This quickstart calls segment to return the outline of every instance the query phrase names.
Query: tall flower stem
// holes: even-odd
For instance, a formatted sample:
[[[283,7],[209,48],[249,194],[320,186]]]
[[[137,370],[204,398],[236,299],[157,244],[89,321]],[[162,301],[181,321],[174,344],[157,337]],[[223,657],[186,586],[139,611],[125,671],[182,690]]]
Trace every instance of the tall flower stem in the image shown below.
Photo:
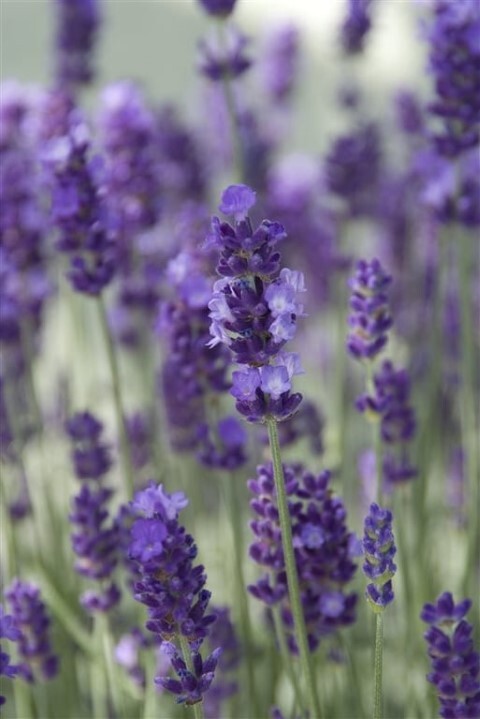
[[[243,535],[242,518],[240,510],[241,505],[239,500],[237,488],[237,478],[232,471],[226,481],[228,505],[231,522],[235,567],[235,594],[238,602],[241,628],[249,659],[245,662],[246,666],[247,692],[251,705],[253,716],[260,716],[259,711],[253,663],[251,658],[253,653],[253,635],[246,591],[246,585],[243,566],[244,539]]]
[[[280,525],[282,537],[282,544],[288,585],[289,597],[294,623],[295,634],[299,650],[302,673],[305,677],[310,715],[310,719],[319,719],[320,711],[311,661],[301,599],[299,583],[292,538],[292,534],[286,489],[278,436],[277,424],[275,418],[268,418],[267,423],[268,433],[273,464],[275,486]]]
[[[465,591],[467,595],[473,590],[476,583],[474,567],[480,541],[479,512],[479,496],[478,461],[480,428],[476,415],[476,398],[478,358],[476,356],[474,333],[474,323],[472,314],[471,269],[474,264],[471,252],[475,240],[466,233],[458,241],[459,280],[461,308],[462,377],[462,404],[461,415],[463,443],[465,458],[469,496],[469,541],[465,574]],[[470,583],[473,578],[473,587]]]
[[[116,667],[114,666],[112,641],[108,617],[99,613],[94,620],[99,624],[99,632],[102,648],[102,652],[106,670],[106,676],[109,688],[109,693],[115,717],[122,717],[121,704],[121,696],[120,687],[117,678]]]
[[[382,719],[382,685],[383,663],[383,611],[380,611],[376,616],[375,648],[374,667],[374,708],[373,719]]]
[[[100,322],[106,348],[112,381],[112,385],[115,407],[124,475],[126,487],[127,498],[133,497],[134,487],[133,467],[124,411],[120,383],[120,376],[117,356],[108,325],[106,310],[102,296],[100,295],[97,300],[97,305]]]
[[[225,102],[230,124],[230,130],[233,158],[232,167],[235,181],[242,181],[244,178],[243,155],[242,143],[239,130],[239,124],[234,92],[232,81],[228,74],[223,74],[222,81]],[[225,30],[226,32],[226,20],[220,18],[217,22],[218,41],[220,48],[224,49],[226,45]]]
[[[272,607],[275,630],[283,662],[293,688],[297,704],[303,710],[305,709],[303,695],[291,658],[285,634],[283,623],[281,618],[280,609],[278,605]]]
[[[379,422],[376,420],[371,423],[372,427],[372,433],[375,456],[376,480],[376,500],[379,505],[382,505],[383,475],[382,464],[383,466],[383,452]],[[369,360],[366,364],[366,381],[367,391],[372,397],[375,392],[373,376],[373,363]]]
[[[193,669],[190,652],[190,648],[187,639],[179,633],[177,635],[180,645],[182,653],[183,658],[189,670],[189,671],[193,672]],[[204,719],[203,700],[192,705],[195,719]]]

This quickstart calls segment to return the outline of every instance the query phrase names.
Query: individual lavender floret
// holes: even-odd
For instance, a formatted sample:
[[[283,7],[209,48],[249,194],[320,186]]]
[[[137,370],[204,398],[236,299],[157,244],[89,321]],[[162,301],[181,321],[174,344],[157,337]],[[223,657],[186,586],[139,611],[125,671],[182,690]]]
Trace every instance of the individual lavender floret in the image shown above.
[[[378,259],[370,261],[360,260],[357,264],[355,274],[348,282],[352,292],[350,299],[350,308],[351,312],[348,319],[350,329],[347,339],[347,348],[349,352],[355,359],[366,360],[372,360],[382,351],[388,340],[387,332],[392,325],[392,318],[389,311],[387,292],[392,280],[391,276],[386,273]]]
[[[363,572],[372,582],[366,587],[366,598],[375,613],[381,612],[393,601],[394,597],[391,580],[397,570],[393,560],[396,550],[392,528],[393,515],[390,511],[382,508],[377,503],[372,503],[364,524],[364,533],[363,546],[365,561],[363,565]]]
[[[97,0],[56,0],[57,11],[56,24],[56,79],[58,84],[74,87],[91,83],[94,75],[92,59],[100,18],[98,9]]]
[[[217,36],[201,40],[198,45],[199,53],[198,70],[206,77],[212,81],[219,82],[226,78],[235,79],[245,73],[253,63],[247,54],[247,49],[250,39],[233,27],[229,27],[226,34],[225,43],[221,45]]]
[[[387,448],[383,464],[383,473],[387,484],[393,485],[413,479],[417,473],[416,469],[410,463],[407,450],[408,444],[413,440],[416,430],[416,419],[414,410],[410,404],[410,377],[406,369],[396,370],[391,361],[384,361],[379,370],[374,376],[373,381],[375,392],[374,396],[362,395],[357,399],[356,405],[359,410],[376,419],[380,418],[380,438]]]
[[[436,100],[429,105],[430,112],[441,120],[442,128],[433,138],[437,149],[441,154],[452,157],[457,156],[467,149],[477,146],[480,139],[479,121],[480,117],[480,43],[479,39],[480,17],[480,4],[467,0],[459,0],[455,3],[448,0],[434,0],[433,5],[433,15],[426,28],[426,33],[430,46],[429,69],[434,77],[436,94]]]
[[[14,579],[5,592],[5,596],[10,606],[13,619],[13,623],[19,634],[17,641],[18,651],[23,661],[18,667],[18,674],[27,681],[33,683],[38,680],[48,680],[54,678],[58,671],[58,658],[52,651],[49,633],[50,620],[40,593],[40,589],[34,584]]]
[[[366,37],[371,27],[371,20],[369,12],[373,0],[348,0],[348,13],[342,25],[340,39],[343,51],[348,55],[354,55],[363,51]]]
[[[85,124],[78,122],[71,127],[69,134],[51,142],[44,158],[52,179],[52,219],[59,236],[56,247],[70,257],[70,269],[67,275],[73,287],[76,291],[94,296],[98,296],[113,278],[115,267],[115,249],[114,236],[107,224],[106,210],[100,187],[98,158],[90,161],[89,156],[90,145],[89,132]]]
[[[77,413],[68,420],[65,427],[66,431],[73,443],[71,458],[77,478],[81,480],[99,479],[108,472],[112,464],[112,460],[109,445],[102,441],[103,425],[99,420],[88,411]]]
[[[170,495],[164,491],[162,485],[156,486],[152,483],[147,489],[137,493],[132,504],[136,517],[131,530],[130,557],[137,565],[140,577],[134,585],[134,599],[148,607],[148,620],[145,627],[161,639],[179,679],[156,678],[157,683],[178,696],[177,701],[192,704],[202,700],[202,694],[210,687],[220,650],[215,650],[204,663],[198,651],[216,615],[207,613],[211,593],[205,589],[206,576],[202,565],[192,566],[198,552],[193,539],[178,522],[178,513],[188,503],[181,491]],[[180,636],[185,639],[190,649],[193,673],[187,667],[179,652]]]
[[[337,138],[325,159],[325,177],[327,186],[330,192],[342,200],[345,205],[347,217],[355,217],[369,215],[375,212],[377,204],[377,191],[381,169],[381,151],[380,136],[378,128],[374,123],[367,123],[346,134]]]
[[[290,23],[278,27],[268,37],[263,59],[260,67],[263,78],[263,86],[273,104],[284,105],[291,97],[297,77],[298,69],[299,41],[299,29],[294,25]]]
[[[474,719],[480,715],[480,654],[475,650],[472,637],[473,628],[465,618],[472,602],[467,598],[455,605],[451,592],[445,592],[438,597],[435,604],[425,604],[420,616],[423,621],[430,625],[424,635],[427,644],[432,670],[427,676],[427,680],[436,687],[440,704],[440,716],[446,719]]]
[[[73,416],[66,424],[66,430],[75,445],[71,454],[76,477],[83,483],[79,493],[73,498],[72,507],[69,519],[74,529],[71,536],[72,548],[76,555],[75,570],[81,575],[102,583],[100,590],[87,590],[81,597],[82,604],[90,612],[107,612],[120,600],[120,592],[115,583],[106,584],[106,580],[110,579],[118,560],[119,530],[116,522],[110,519],[108,506],[114,491],[104,486],[103,479],[112,464],[109,447],[101,441],[103,426],[101,422],[89,412],[81,412]]]
[[[208,467],[233,471],[244,465],[247,460],[246,448],[248,436],[246,431],[242,424],[234,417],[221,418],[217,425],[215,433],[211,432],[207,424],[199,426],[198,432],[199,448],[197,452],[197,456],[201,463]]]
[[[211,348],[221,343],[228,346],[241,369],[233,373],[231,394],[235,397],[237,410],[251,422],[264,421],[267,416],[272,416],[279,420],[286,419],[294,413],[301,401],[301,395],[290,393],[292,376],[302,373],[298,355],[281,351],[286,343],[295,336],[297,319],[304,315],[304,308],[297,298],[297,294],[305,291],[303,274],[286,268],[280,269],[280,254],[275,246],[287,236],[282,225],[265,219],[255,231],[247,214],[256,201],[255,193],[247,185],[232,185],[224,191],[219,209],[226,214],[234,216],[234,226],[213,217],[212,230],[206,241],[206,248],[216,248],[220,255],[216,271],[222,278],[215,283],[213,297],[209,303],[211,323],[210,332],[213,338],[210,342]]]
[[[218,719],[222,714],[222,704],[236,694],[239,688],[238,684],[231,675],[236,671],[240,663],[242,656],[240,643],[230,616],[230,609],[226,607],[214,607],[217,618],[212,626],[208,639],[208,643],[212,650],[219,645],[223,649],[217,664],[217,678],[215,683],[206,693],[204,699],[204,712],[207,719]]]
[[[0,605],[0,640],[7,639],[15,642],[19,640],[21,636],[19,629],[16,627],[13,616],[4,614],[4,609],[2,605]],[[10,663],[10,655],[3,651],[0,644],[0,677],[7,677],[11,679],[15,678],[19,670],[19,667]],[[0,707],[4,704],[6,700],[4,696],[0,694]]]
[[[347,593],[347,586],[356,571],[356,566],[352,561],[353,534],[348,531],[346,524],[346,511],[341,499],[334,496],[329,486],[331,475],[327,470],[317,477],[307,471],[300,465],[284,465],[285,480],[292,526],[293,543],[309,645],[313,652],[323,637],[334,632],[339,628],[351,624],[355,619],[356,593]],[[269,571],[248,589],[255,597],[270,606],[280,603],[282,618],[287,631],[290,650],[297,653],[297,646],[293,633],[293,619],[289,602],[278,512],[276,504],[272,466],[260,466],[257,470],[257,478],[248,482],[249,490],[255,495],[250,504],[257,516],[250,525],[256,539],[249,549],[251,558]]]

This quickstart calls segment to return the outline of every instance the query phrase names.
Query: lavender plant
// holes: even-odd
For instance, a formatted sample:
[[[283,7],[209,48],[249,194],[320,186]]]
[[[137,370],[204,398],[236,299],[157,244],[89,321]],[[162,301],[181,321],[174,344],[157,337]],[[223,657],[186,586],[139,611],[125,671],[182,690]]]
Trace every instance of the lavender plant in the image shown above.
[[[478,717],[480,713],[478,634],[479,526],[479,270],[479,9],[474,0],[432,0],[418,4],[345,0],[337,27],[322,3],[311,3],[280,26],[272,6],[257,9],[239,0],[201,0],[195,4],[155,3],[146,8],[97,0],[54,0],[34,7],[23,29],[18,76],[27,79],[29,58],[43,42],[35,14],[52,9],[51,59],[35,58],[35,78],[50,68],[46,81],[34,87],[10,77],[0,87],[0,580],[5,595],[0,613],[2,715],[7,719],[167,717],[335,719],[339,717]],[[15,34],[8,30],[22,3],[6,3],[3,66],[10,73]],[[420,33],[409,32],[398,87],[393,47],[421,15]],[[198,47],[182,29],[189,19],[200,24]],[[431,668],[427,668],[418,617],[428,624],[425,636]],[[218,217],[210,218],[213,200],[222,188]],[[364,587],[355,566],[363,554]]]

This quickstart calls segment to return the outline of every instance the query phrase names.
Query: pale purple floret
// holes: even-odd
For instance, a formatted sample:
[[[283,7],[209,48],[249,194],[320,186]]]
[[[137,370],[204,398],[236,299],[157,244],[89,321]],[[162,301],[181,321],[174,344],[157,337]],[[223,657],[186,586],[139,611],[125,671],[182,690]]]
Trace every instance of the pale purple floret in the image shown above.
[[[132,509],[147,518],[152,518],[155,514],[161,517],[166,521],[176,519],[180,511],[188,505],[188,500],[182,491],[169,494],[164,491],[162,484],[156,485],[152,481],[147,488],[137,495],[132,504]]]
[[[246,218],[250,209],[256,204],[256,194],[251,188],[246,185],[232,185],[227,188],[222,195],[221,202],[219,206],[219,210],[226,215],[231,215],[238,222]]]

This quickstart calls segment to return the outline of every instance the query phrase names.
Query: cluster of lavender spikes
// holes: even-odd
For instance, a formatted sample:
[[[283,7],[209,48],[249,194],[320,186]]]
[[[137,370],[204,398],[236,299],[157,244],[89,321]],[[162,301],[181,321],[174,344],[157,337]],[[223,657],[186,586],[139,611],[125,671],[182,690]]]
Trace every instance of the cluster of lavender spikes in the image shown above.
[[[297,301],[297,294],[305,291],[303,274],[284,268],[280,271],[280,254],[275,246],[287,236],[282,225],[265,219],[255,231],[247,214],[256,201],[255,193],[246,185],[235,185],[227,188],[222,195],[221,211],[234,217],[234,226],[213,217],[212,230],[205,244],[221,252],[216,271],[223,277],[215,283],[213,297],[209,303],[211,323],[210,332],[213,338],[210,342],[211,348],[222,342],[229,347],[240,369],[234,372],[231,393],[235,398],[237,410],[251,422],[261,422],[270,416],[278,420],[288,419],[301,403],[301,395],[290,393],[292,376],[302,372],[298,355],[281,351],[286,342],[294,337],[298,317],[304,316],[303,305]]]
[[[22,662],[15,668],[15,672],[25,680],[32,683],[38,680],[48,680],[54,678],[58,671],[58,658],[52,651],[49,633],[50,620],[44,603],[41,597],[39,588],[34,584],[15,579],[4,592],[12,613],[11,618],[4,616],[3,621],[7,621],[7,636],[16,642]]]
[[[364,524],[364,533],[363,546],[365,561],[363,565],[363,570],[367,578],[371,580],[366,589],[366,597],[369,604],[376,613],[383,611],[387,605],[393,601],[394,597],[391,580],[396,571],[396,566],[393,561],[396,550],[392,529],[392,513],[388,510],[381,508],[377,503],[372,503]]]
[[[440,704],[440,716],[444,719],[474,719],[480,715],[480,655],[474,648],[472,637],[473,627],[466,621],[465,617],[472,604],[468,598],[455,605],[451,593],[445,592],[438,597],[435,604],[425,604],[421,613],[421,619],[430,625],[424,635],[427,644],[432,670],[427,676],[428,681],[434,685],[437,691]]]
[[[317,477],[307,471],[300,465],[284,465],[286,491],[288,496],[296,565],[301,589],[301,596],[310,650],[315,650],[322,638],[355,621],[356,593],[346,593],[346,587],[357,570],[352,558],[355,554],[355,537],[346,527],[346,511],[341,498],[335,497],[329,486],[331,475],[326,470]],[[257,517],[250,525],[256,539],[250,548],[250,557],[269,571],[253,585],[249,586],[249,592],[270,607],[280,603],[282,619],[288,634],[289,647],[292,652],[297,653],[297,644],[293,635],[293,620],[288,598],[285,564],[282,548],[278,510],[276,504],[273,473],[271,466],[260,466],[257,470],[257,478],[248,481],[249,490],[255,495],[250,504]]]
[[[189,705],[199,702],[212,683],[216,666],[221,650],[216,648],[205,661],[201,658],[200,647],[217,615],[207,613],[211,593],[205,589],[206,576],[202,565],[192,566],[198,552],[193,539],[178,522],[178,512],[188,504],[182,492],[167,494],[161,485],[156,486],[152,483],[144,490],[137,493],[132,504],[132,511],[136,517],[131,528],[130,557],[136,564],[140,577],[134,584],[134,599],[148,607],[147,629],[159,637],[162,650],[169,658],[178,678],[158,676],[155,680],[156,684],[177,695],[177,701]]]
[[[73,550],[77,556],[75,567],[76,571],[83,576],[94,580],[102,585],[99,590],[87,590],[81,597],[82,604],[89,612],[107,612],[120,600],[120,591],[113,581],[107,586],[103,583],[110,578],[117,563],[118,527],[114,521],[108,522],[109,516],[108,504],[113,494],[113,490],[105,486],[103,480],[111,465],[109,447],[102,442],[103,425],[89,412],[75,414],[67,423],[66,430],[73,443],[72,458],[75,474],[82,484],[80,491],[74,498],[69,519],[74,528],[71,538]]]

